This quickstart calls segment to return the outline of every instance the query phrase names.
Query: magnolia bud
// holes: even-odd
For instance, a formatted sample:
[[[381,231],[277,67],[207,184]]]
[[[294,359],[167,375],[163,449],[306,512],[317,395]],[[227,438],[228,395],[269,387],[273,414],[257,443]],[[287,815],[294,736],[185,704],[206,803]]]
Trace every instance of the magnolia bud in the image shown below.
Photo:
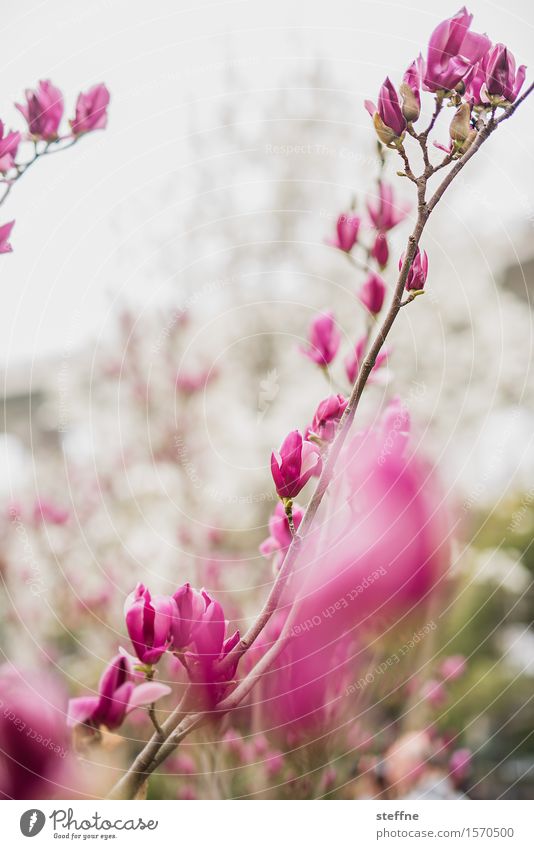
[[[407,83],[403,82],[400,86],[399,89],[402,99],[402,112],[405,119],[409,122],[415,122],[419,118],[420,112],[420,104],[413,90]]]
[[[462,144],[468,139],[471,129],[470,119],[471,115],[471,106],[467,103],[462,103],[456,111],[449,128],[449,133],[452,141]]]
[[[373,122],[375,130],[380,141],[385,145],[389,145],[397,139],[396,134],[389,127],[385,125],[378,112],[375,112],[373,118]]]

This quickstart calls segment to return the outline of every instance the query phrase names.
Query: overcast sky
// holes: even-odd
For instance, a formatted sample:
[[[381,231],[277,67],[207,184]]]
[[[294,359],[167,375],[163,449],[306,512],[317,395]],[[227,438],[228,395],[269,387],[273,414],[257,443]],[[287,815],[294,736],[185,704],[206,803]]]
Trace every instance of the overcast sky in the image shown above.
[[[229,60],[242,67],[248,89],[264,89],[277,84],[296,67],[306,69],[319,57],[330,73],[354,95],[354,114],[342,117],[359,127],[369,120],[361,105],[364,96],[374,96],[386,72],[397,79],[440,19],[454,13],[459,3],[361,0],[274,0],[264,1],[132,0],[51,0],[5,0],[2,13],[0,117],[10,126],[23,126],[11,105],[27,87],[48,76],[65,91],[70,113],[77,90],[104,80],[112,92],[109,129],[86,140],[78,148],[40,163],[16,188],[2,211],[0,221],[18,219],[12,240],[16,253],[2,259],[3,308],[0,312],[0,363],[15,362],[76,345],[96,332],[106,318],[110,291],[122,284],[116,217],[119,206],[155,179],[189,161],[182,140],[185,130],[184,105],[194,100],[204,116],[225,90],[220,64]],[[531,205],[533,111],[530,103],[493,139],[479,178],[484,192],[499,192],[502,226],[515,232],[534,218]],[[511,0],[505,4],[476,0],[468,5],[475,14],[475,27],[510,45],[519,61],[529,64],[534,22],[531,0]],[[480,215],[476,183],[461,201],[472,210],[474,225],[487,228],[491,224]],[[136,224],[139,240],[143,240],[143,216]]]

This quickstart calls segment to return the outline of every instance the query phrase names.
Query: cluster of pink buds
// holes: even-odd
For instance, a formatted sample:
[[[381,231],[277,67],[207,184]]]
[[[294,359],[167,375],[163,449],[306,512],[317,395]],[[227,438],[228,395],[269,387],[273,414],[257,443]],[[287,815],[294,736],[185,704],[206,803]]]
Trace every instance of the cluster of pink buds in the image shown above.
[[[380,90],[377,105],[365,100],[365,106],[372,116],[376,132],[381,142],[388,147],[401,147],[406,131],[419,119],[421,108],[421,90],[434,93],[439,104],[447,97],[451,105],[458,107],[449,128],[450,143],[448,147],[438,145],[452,157],[462,156],[476,137],[476,117],[498,107],[505,107],[516,100],[525,80],[525,65],[516,68],[515,58],[506,46],[500,43],[493,45],[487,35],[474,32],[470,29],[473,16],[463,7],[454,16],[441,22],[430,36],[426,59],[420,56],[408,67],[398,91],[387,77]]]
[[[225,637],[227,625],[221,605],[204,590],[198,591],[186,583],[171,596],[152,594],[142,583],[126,598],[125,609],[126,627],[139,664],[123,650],[111,660],[102,676],[96,696],[73,698],[69,702],[68,722],[71,727],[82,724],[96,730],[104,727],[110,730],[118,728],[130,712],[136,708],[151,705],[172,691],[170,687],[152,680],[155,673],[154,667],[167,652],[177,654],[188,673],[189,681],[199,688],[199,704],[214,706],[235,673],[236,663],[221,672],[217,666],[237,644],[240,637],[238,630],[229,638]],[[135,683],[145,675],[146,679],[143,683]]]
[[[78,95],[73,116],[69,122],[70,129],[62,133],[61,126],[64,113],[64,101],[62,92],[49,80],[39,81],[37,89],[25,91],[25,102],[14,104],[26,121],[28,132],[12,131],[6,132],[4,123],[0,120],[0,183],[6,188],[0,203],[4,200],[13,184],[39,156],[45,155],[53,149],[63,149],[57,146],[64,142],[64,147],[70,146],[86,133],[105,128],[107,124],[107,112],[110,96],[105,84],[98,84]],[[9,253],[12,249],[9,239],[15,221],[0,226],[0,253]],[[19,158],[19,149],[25,143],[33,144],[33,151],[29,159]]]

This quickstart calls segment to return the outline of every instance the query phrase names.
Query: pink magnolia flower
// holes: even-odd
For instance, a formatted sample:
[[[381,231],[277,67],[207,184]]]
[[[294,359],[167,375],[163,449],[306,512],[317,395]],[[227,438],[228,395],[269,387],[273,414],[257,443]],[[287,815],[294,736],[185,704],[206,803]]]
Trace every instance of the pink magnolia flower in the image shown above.
[[[357,342],[352,352],[348,354],[344,361],[345,369],[349,383],[353,384],[359,372],[365,354],[365,350],[367,342],[367,338],[363,336]],[[390,349],[382,349],[377,356],[369,379],[369,383],[376,379],[376,372],[386,363],[390,353]]]
[[[421,252],[418,247],[407,276],[405,287],[406,291],[423,290],[428,274],[428,259],[426,251]],[[403,253],[399,261],[399,271],[402,267],[404,262],[405,254]]]
[[[343,213],[338,217],[336,225],[336,238],[329,240],[330,244],[345,252],[349,253],[357,241],[359,229],[361,224],[361,218],[347,213]]]
[[[392,452],[382,464],[380,438],[371,430],[353,437],[342,450],[336,468],[336,486],[319,508],[316,525],[307,533],[295,563],[292,579],[286,594],[288,606],[293,602],[288,644],[264,682],[258,701],[266,700],[269,725],[290,723],[314,734],[318,727],[331,722],[330,710],[346,709],[346,682],[358,681],[363,655],[360,649],[374,632],[392,633],[396,627],[405,627],[406,620],[426,622],[428,597],[436,590],[449,562],[450,553],[448,517],[441,492],[428,465],[412,452],[407,456]]]
[[[387,265],[389,258],[389,248],[387,238],[385,233],[379,232],[376,237],[371,250],[371,255],[378,263],[383,270]]]
[[[376,131],[380,139],[384,144],[388,144],[402,136],[406,128],[406,120],[402,112],[398,94],[389,77],[386,78],[380,89],[377,107],[372,101],[366,100],[365,107],[373,119]]]
[[[35,524],[46,523],[56,525],[64,525],[68,520],[70,516],[69,510],[61,507],[49,500],[42,499],[38,499],[34,505],[33,518]]]
[[[172,691],[167,685],[155,682],[148,682],[135,686],[131,661],[126,655],[118,654],[110,661],[101,678],[98,689],[98,696],[79,697],[69,700],[67,723],[70,727],[80,724],[85,724],[97,729],[104,725],[109,731],[120,727],[127,714],[136,708],[151,704]]]
[[[515,101],[525,80],[526,72],[526,66],[522,65],[516,70],[515,58],[503,43],[497,43],[490,51],[487,60],[485,81],[487,94],[492,100],[497,98],[510,103]]]
[[[399,396],[395,396],[387,406],[380,420],[379,433],[379,437],[381,441],[381,455],[382,459],[385,455],[396,451],[401,457],[410,439],[411,426],[410,413]]]
[[[424,683],[421,689],[421,697],[429,703],[433,708],[438,709],[446,703],[447,699],[447,693],[442,683],[435,679],[431,679]]]
[[[441,90],[453,90],[464,78],[473,67],[490,49],[491,43],[487,36],[469,31],[473,16],[463,6],[452,18],[445,20],[439,24],[432,34],[429,43],[423,83],[426,90],[434,92]]]
[[[13,219],[12,221],[0,226],[0,254],[12,252],[12,247],[9,241],[10,235],[14,226],[15,222]]]
[[[172,649],[176,651],[182,650],[190,644],[194,630],[201,620],[206,608],[206,602],[202,593],[192,588],[188,582],[175,592],[172,598],[175,604],[171,627]]]
[[[307,438],[312,434],[317,436],[322,440],[329,443],[333,440],[337,426],[347,405],[348,401],[340,394],[329,396],[329,397],[320,402],[315,412],[311,426],[307,434]]]
[[[49,80],[40,81],[36,90],[25,90],[26,104],[16,104],[16,108],[20,111],[26,120],[31,135],[49,141],[57,138],[59,126],[62,118],[64,109],[63,96],[60,90],[53,85]]]
[[[12,168],[15,163],[15,159],[21,138],[20,132],[10,132],[4,135],[4,124],[0,120],[0,172],[4,174]]]
[[[328,312],[320,315],[312,321],[309,330],[309,346],[306,348],[301,347],[301,352],[311,360],[320,366],[325,367],[331,363],[335,357],[339,348],[341,338],[341,334],[337,328],[334,316],[332,312]]]
[[[94,86],[84,93],[82,91],[78,96],[75,112],[75,118],[69,122],[74,136],[87,132],[106,128],[108,119],[107,110],[110,99],[110,95],[106,86],[102,83]]]
[[[463,784],[469,775],[472,765],[472,754],[470,749],[466,748],[460,748],[452,753],[449,762],[449,772],[455,786],[459,786]]]
[[[464,83],[466,87],[465,94],[465,100],[473,106],[479,106],[484,105],[483,95],[485,91],[486,75],[486,70],[488,61],[489,53],[486,53],[476,65],[475,65],[464,79]]]
[[[382,233],[386,233],[406,218],[409,208],[405,205],[395,203],[393,189],[392,185],[384,182],[380,180],[379,185],[378,197],[376,201],[368,199],[367,204],[368,214],[375,229]]]
[[[219,669],[219,664],[232,650],[239,643],[240,633],[236,630],[232,636],[225,640],[226,623],[222,606],[204,591],[202,592],[205,603],[205,611],[194,632],[192,650],[186,654],[186,658],[191,682],[196,686],[201,700],[206,708],[213,708],[220,698],[235,675],[237,660],[233,663],[223,672]]]
[[[126,625],[133,647],[141,663],[149,665],[157,663],[170,644],[170,635],[175,605],[172,599],[166,596],[158,596],[152,597],[149,590],[140,582],[136,588],[127,598],[125,604],[125,613]]]
[[[68,736],[65,721],[66,700],[61,690],[51,678],[34,669],[24,673],[5,663],[0,669],[0,799],[33,799],[64,798],[67,793],[73,793]]]
[[[422,69],[423,61],[420,54],[417,59],[413,61],[404,74],[403,81],[399,89],[402,97],[402,113],[407,122],[414,122],[419,118],[421,107],[420,91],[422,79]]]
[[[322,466],[321,456],[317,447],[310,442],[304,440],[299,430],[294,430],[284,439],[279,453],[273,452],[271,456],[271,471],[278,495],[282,499],[291,499],[297,496],[312,476],[319,474]]]
[[[466,658],[462,655],[453,655],[444,659],[439,668],[440,675],[446,680],[451,681],[458,679],[465,673],[466,667]]]
[[[384,301],[387,289],[386,285],[382,278],[377,273],[371,273],[364,282],[359,293],[359,299],[369,312],[376,316],[381,311]]]
[[[274,511],[269,521],[269,535],[261,544],[259,548],[261,554],[265,557],[269,557],[276,553],[275,564],[277,568],[281,565],[292,538],[288,520],[283,504],[279,502],[276,506]],[[304,512],[301,507],[294,503],[292,510],[293,521],[295,529],[298,530],[304,514]]]

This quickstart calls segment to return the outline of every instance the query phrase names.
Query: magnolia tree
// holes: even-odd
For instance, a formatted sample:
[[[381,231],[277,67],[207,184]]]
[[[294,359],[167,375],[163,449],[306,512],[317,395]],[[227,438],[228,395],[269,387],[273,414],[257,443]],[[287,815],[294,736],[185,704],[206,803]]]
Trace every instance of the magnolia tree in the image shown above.
[[[145,710],[154,730],[110,792],[113,798],[142,798],[148,781],[196,728],[217,726],[226,717],[260,706],[259,727],[283,728],[296,739],[312,738],[334,723],[341,696],[360,690],[365,677],[361,661],[362,647],[369,636],[390,634],[405,617],[422,627],[422,616],[450,563],[450,526],[435,470],[411,446],[409,409],[396,397],[372,427],[354,427],[355,414],[366,386],[379,380],[388,359],[387,337],[399,313],[424,294],[430,265],[422,240],[428,219],[451,183],[501,123],[511,117],[532,90],[507,47],[471,30],[472,17],[465,8],[436,27],[425,54],[412,61],[397,88],[387,76],[375,103],[365,101],[377,135],[378,194],[368,202],[365,219],[352,209],[340,214],[330,244],[365,275],[358,296],[365,318],[365,332],[345,355],[339,370],[341,334],[333,312],[320,313],[312,322],[301,355],[324,374],[331,388],[307,427],[291,431],[270,458],[273,486],[278,499],[260,552],[272,561],[273,581],[262,607],[244,633],[230,630],[221,601],[213,593],[184,582],[172,595],[157,595],[141,582],[133,588],[124,606],[124,627],[132,648],[120,645],[104,670],[96,691],[70,699],[67,723],[77,750],[86,751],[120,728],[133,710]],[[28,138],[10,132],[0,147],[6,192],[38,157],[74,144],[84,132],[105,126],[109,95],[102,85],[80,96],[68,135],[58,133],[63,110],[61,94],[49,83],[42,83],[20,108],[29,125]],[[40,728],[41,745],[13,735],[13,719],[2,719],[0,739],[8,757],[18,764],[20,775],[0,771],[4,796],[53,794],[53,784],[68,785],[77,762],[71,757],[60,758],[41,744],[44,738],[67,753],[69,745],[57,695],[46,699],[47,711],[26,721]],[[413,184],[417,207],[415,223],[401,257],[390,257],[389,232],[407,219],[408,209],[396,202],[394,189],[382,176],[387,148],[399,160],[399,177]],[[18,719],[38,707],[21,675],[5,670],[0,684],[2,701]],[[436,708],[445,700],[448,686],[464,672],[464,659],[452,656],[424,684],[422,697]],[[470,752],[457,748],[448,767],[458,782],[469,768]],[[415,762],[427,756],[428,736],[418,734],[407,739]],[[157,678],[166,658],[181,670],[179,686]],[[402,793],[406,789],[397,763],[404,758],[394,748],[389,752],[390,772]],[[33,155],[23,164],[17,164],[17,150],[23,140],[34,146]],[[441,124],[452,106],[447,143]],[[4,251],[12,225],[3,225]],[[305,505],[304,488],[313,490]],[[187,392],[205,387],[203,380]]]

